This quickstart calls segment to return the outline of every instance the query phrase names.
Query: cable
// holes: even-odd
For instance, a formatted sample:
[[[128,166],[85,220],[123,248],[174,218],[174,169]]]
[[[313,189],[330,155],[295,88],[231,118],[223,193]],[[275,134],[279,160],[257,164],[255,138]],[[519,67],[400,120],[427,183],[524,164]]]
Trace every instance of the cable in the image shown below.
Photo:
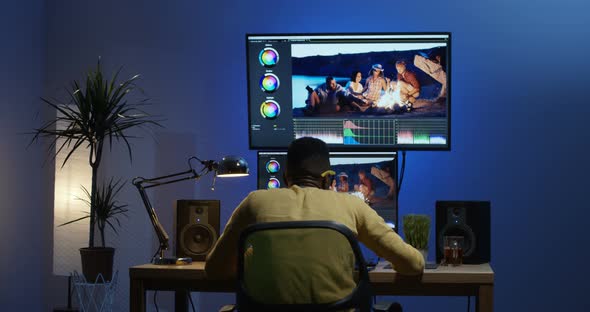
[[[151,259],[153,263],[154,260],[161,250],[161,248],[159,247],[152,257]]]
[[[192,299],[192,297],[190,293],[190,291],[188,291],[187,294],[189,301],[191,305],[192,309],[193,312],[196,312]]]
[[[405,171],[405,165],[406,155],[406,151],[402,151],[402,162],[400,172],[400,176],[397,191],[398,197],[401,190],[403,180]]]
[[[467,306],[467,312],[470,312],[470,298],[472,297],[468,296],[467,299],[468,297]]]
[[[156,310],[156,312],[159,312],[159,309],[157,303],[157,291],[154,292],[153,301],[154,305]],[[161,249],[162,248],[158,248],[152,257],[152,262],[159,253]]]

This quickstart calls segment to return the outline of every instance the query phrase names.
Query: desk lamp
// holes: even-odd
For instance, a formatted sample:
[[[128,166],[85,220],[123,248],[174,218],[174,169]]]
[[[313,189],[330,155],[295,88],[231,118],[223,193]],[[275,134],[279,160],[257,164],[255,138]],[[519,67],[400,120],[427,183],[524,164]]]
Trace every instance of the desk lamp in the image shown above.
[[[203,161],[196,157],[192,157],[188,159],[189,169],[185,171],[148,179],[141,177],[137,177],[133,179],[132,183],[138,190],[155,231],[159,241],[159,247],[151,262],[154,264],[183,264],[185,259],[169,258],[164,258],[164,252],[169,248],[169,237],[160,222],[153,207],[150,202],[145,189],[187,180],[198,180],[203,176],[211,172],[215,172],[211,189],[214,190],[215,180],[217,176],[222,177],[236,177],[249,175],[249,170],[247,162],[241,157],[235,156],[225,156],[218,162],[211,160]],[[193,161],[199,161],[203,168],[198,172],[193,167]]]

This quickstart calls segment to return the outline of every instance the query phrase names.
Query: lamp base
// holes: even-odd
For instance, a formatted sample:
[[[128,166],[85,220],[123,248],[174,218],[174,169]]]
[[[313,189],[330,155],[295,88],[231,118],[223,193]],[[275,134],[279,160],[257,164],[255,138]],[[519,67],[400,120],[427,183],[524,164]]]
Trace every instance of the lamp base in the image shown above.
[[[192,262],[192,258],[184,257],[186,258],[170,258],[156,257],[152,259],[152,264],[161,265],[184,265],[191,264]]]

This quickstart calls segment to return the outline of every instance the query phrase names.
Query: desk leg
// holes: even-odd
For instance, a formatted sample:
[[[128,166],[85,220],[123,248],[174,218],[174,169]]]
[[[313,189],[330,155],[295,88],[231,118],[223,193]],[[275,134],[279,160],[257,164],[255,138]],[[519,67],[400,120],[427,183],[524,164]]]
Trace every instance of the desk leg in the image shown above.
[[[493,286],[491,285],[484,285],[480,286],[478,291],[478,295],[476,298],[476,312],[492,312],[493,310]]]
[[[145,298],[146,292],[145,287],[143,281],[136,279],[131,278],[130,283],[130,312],[146,312],[146,296]]]
[[[183,290],[176,290],[175,293],[175,311],[180,311],[184,312],[188,311],[188,297],[186,296],[190,295],[190,292]]]

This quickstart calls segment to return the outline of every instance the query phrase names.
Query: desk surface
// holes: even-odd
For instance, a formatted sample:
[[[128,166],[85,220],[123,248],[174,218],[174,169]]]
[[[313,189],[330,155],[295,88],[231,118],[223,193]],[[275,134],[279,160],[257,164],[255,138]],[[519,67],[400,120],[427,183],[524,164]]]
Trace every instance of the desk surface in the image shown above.
[[[404,276],[399,274],[394,270],[385,268],[387,262],[380,262],[375,269],[369,272],[369,276],[372,284],[391,283],[403,281],[413,281],[424,284],[494,284],[494,272],[488,263],[476,265],[446,266],[440,266],[435,269],[428,269],[419,277]],[[204,270],[204,262],[194,262],[189,265],[182,265],[172,266],[147,264],[131,267],[129,273],[131,278],[150,279],[162,279],[185,280],[202,281],[207,279]],[[232,291],[234,282],[230,281],[217,281],[220,282],[227,282],[229,287],[227,291]]]
[[[478,265],[440,266],[436,269],[425,270],[423,274],[418,276],[404,276],[391,269],[385,267],[388,263],[380,262],[375,269],[369,272],[372,290],[375,295],[444,296],[476,296],[476,311],[483,312],[493,312],[493,298],[494,272],[488,263]],[[145,290],[171,290],[176,291],[176,307],[180,310],[186,310],[186,291],[215,292],[235,292],[236,281],[211,280],[207,279],[204,270],[204,262],[195,262],[189,265],[173,266],[146,264],[132,267],[129,270],[130,278],[130,308],[132,312],[146,310],[145,301]]]

